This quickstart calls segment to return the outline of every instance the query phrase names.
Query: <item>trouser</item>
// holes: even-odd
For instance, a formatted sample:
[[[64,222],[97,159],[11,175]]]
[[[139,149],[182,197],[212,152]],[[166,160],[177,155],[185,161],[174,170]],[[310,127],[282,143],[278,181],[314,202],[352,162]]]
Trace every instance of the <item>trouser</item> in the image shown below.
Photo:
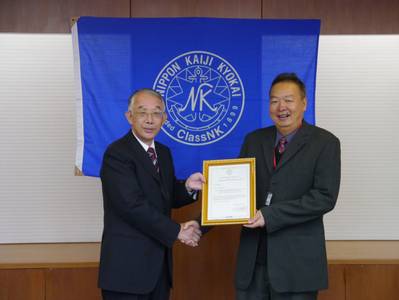
[[[279,293],[273,290],[270,285],[268,278],[266,265],[260,264],[256,264],[254,275],[251,282],[249,286],[246,290],[236,289],[236,300],[317,300],[317,291],[306,292],[298,293]]]
[[[135,294],[116,292],[114,291],[102,290],[102,294],[103,300],[168,300],[170,292],[170,282],[168,272],[167,260],[165,259],[161,273],[157,283],[153,291],[148,294]]]

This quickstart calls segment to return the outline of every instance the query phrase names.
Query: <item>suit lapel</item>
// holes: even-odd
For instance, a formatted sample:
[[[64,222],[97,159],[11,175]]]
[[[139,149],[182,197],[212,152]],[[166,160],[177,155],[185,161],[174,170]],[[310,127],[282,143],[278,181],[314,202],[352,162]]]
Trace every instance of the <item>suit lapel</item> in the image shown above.
[[[274,142],[276,133],[276,129],[268,129],[267,131],[263,131],[263,134],[264,133],[260,139],[261,141],[263,155],[266,162],[267,168],[269,172],[272,172],[273,168],[273,162],[274,146]]]
[[[168,177],[167,160],[169,159],[167,153],[162,147],[158,146],[158,143],[155,143],[155,146],[157,154],[159,169],[160,180],[161,188],[162,195],[163,195],[165,199],[169,199],[168,184],[167,175]]]
[[[136,139],[130,131],[126,136],[127,142],[132,151],[132,158],[140,163],[147,172],[159,182],[160,182],[160,177],[155,168],[151,159],[147,153]]]
[[[303,120],[303,124],[301,127],[295,135],[292,140],[289,144],[286,150],[282,156],[280,161],[276,168],[276,170],[277,170],[285,165],[284,164],[288,162],[308,141],[310,137],[311,131],[311,127],[304,121]]]

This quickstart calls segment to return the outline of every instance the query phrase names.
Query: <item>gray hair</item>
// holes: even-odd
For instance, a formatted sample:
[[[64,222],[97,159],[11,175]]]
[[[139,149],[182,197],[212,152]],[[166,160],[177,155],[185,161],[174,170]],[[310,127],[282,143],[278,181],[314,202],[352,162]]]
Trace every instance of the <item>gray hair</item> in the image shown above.
[[[129,108],[134,105],[135,98],[136,98],[138,94],[143,93],[147,93],[152,95],[156,97],[163,103],[164,107],[165,107],[164,99],[160,93],[150,88],[142,88],[133,92],[133,94],[129,97],[128,102],[128,108]]]

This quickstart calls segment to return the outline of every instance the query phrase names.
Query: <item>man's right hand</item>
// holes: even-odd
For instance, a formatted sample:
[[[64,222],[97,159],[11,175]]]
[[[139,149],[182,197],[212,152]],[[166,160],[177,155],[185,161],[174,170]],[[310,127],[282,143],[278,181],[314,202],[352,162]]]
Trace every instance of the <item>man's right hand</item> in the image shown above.
[[[193,220],[194,221],[190,221],[180,224],[181,227],[178,235],[178,239],[184,244],[194,247],[198,246],[198,244],[202,234],[199,228],[201,228],[200,227],[197,221]]]

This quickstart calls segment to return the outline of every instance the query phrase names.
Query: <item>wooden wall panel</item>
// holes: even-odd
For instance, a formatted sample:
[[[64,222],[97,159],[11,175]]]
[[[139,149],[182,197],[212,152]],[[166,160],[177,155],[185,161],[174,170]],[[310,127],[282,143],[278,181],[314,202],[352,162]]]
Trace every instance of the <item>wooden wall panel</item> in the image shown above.
[[[66,269],[49,269],[46,273],[46,300],[72,300],[70,299],[79,300],[100,300],[101,296],[100,291],[97,287],[98,268],[70,268]]]
[[[200,247],[192,248],[177,242],[174,247],[174,287],[171,298],[174,300],[201,300],[205,299],[210,300],[230,300],[235,298],[234,283],[234,275],[236,256],[236,252],[238,248],[240,226],[220,226],[214,228],[201,238]],[[173,217],[178,223],[197,218],[200,212],[200,200],[195,203],[178,210],[174,210]]]
[[[11,269],[0,269],[0,300],[82,300],[101,300],[100,292],[97,288],[98,267],[81,267],[76,266],[69,268]],[[205,258],[199,247],[188,251],[184,257],[179,257],[182,261],[175,270],[175,287],[172,293],[171,300],[204,300],[228,300],[235,299],[233,278],[227,274],[233,274],[235,257],[228,255],[228,245],[232,243],[227,239],[227,243],[222,252],[217,244],[213,244],[211,252],[206,253],[209,257]],[[320,292],[318,300],[373,300],[377,299],[390,300],[398,300],[399,278],[399,264],[329,264],[329,289]],[[206,239],[211,236],[226,239],[221,235],[220,228],[215,228],[202,243],[207,243]],[[229,234],[235,235],[238,228],[233,226]],[[212,265],[205,265],[207,259],[211,260]],[[200,270],[192,266],[201,265]],[[182,246],[177,245],[177,252]]]
[[[201,1],[195,0],[155,0],[151,1],[145,0],[131,0],[131,16],[134,17],[211,17],[234,18],[261,18],[261,0],[205,0]]]
[[[175,259],[174,274],[174,287],[172,293],[172,300],[201,300],[205,299],[210,300],[228,300],[235,299],[234,277],[239,228],[234,226],[230,226],[225,228],[218,227],[210,231],[204,238],[198,248],[188,248],[183,245],[176,245],[174,255]]]
[[[382,265],[350,265],[346,267],[346,289],[347,291],[346,300],[374,300],[378,299],[385,300],[395,300],[399,299],[399,265]]]
[[[96,16],[123,17],[129,17],[130,13],[130,0],[120,0],[116,1],[102,0],[87,0],[83,1],[79,0],[0,0],[0,32],[48,33],[66,33],[70,32],[70,22],[71,18],[85,15]]]
[[[6,269],[0,269],[0,300],[45,300],[45,279],[44,270],[38,269],[20,269],[16,270]]]
[[[70,31],[70,18],[84,15],[118,17],[177,17],[215,17],[248,18],[316,18],[322,19],[322,34],[386,34],[399,33],[399,1],[393,0],[290,0],[283,1],[273,0],[157,0],[150,1],[144,0],[120,0],[116,1],[100,0],[1,0],[0,5],[0,32],[10,32],[65,33]]]
[[[318,298],[318,300],[345,300],[345,265],[328,265],[329,277],[329,288],[326,290],[320,291]]]
[[[262,14],[263,18],[288,18],[297,19],[312,18],[321,19],[322,23],[321,30],[321,34],[384,34],[399,33],[399,1],[395,0],[381,0],[377,1],[371,0],[288,0],[284,1],[274,0],[262,0]]]

